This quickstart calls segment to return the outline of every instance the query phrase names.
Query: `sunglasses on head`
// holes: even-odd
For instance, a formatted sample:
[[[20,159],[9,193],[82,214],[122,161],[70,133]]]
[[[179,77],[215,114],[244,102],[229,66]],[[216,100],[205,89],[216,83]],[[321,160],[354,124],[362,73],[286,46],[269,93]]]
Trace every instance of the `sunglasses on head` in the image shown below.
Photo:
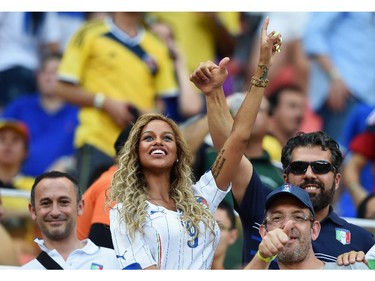
[[[310,162],[300,161],[295,161],[290,163],[286,171],[295,174],[304,174],[307,170],[309,165],[311,167],[312,171],[316,174],[325,174],[331,171],[335,172],[336,170],[334,166],[330,163],[326,161],[321,160],[317,161]]]

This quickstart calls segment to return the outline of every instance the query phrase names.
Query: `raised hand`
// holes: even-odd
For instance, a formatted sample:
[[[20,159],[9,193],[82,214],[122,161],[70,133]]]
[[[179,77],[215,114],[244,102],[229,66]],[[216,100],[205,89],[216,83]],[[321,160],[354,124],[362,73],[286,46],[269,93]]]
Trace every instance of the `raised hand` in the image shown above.
[[[218,65],[211,61],[202,62],[199,65],[190,76],[190,81],[194,83],[204,94],[209,93],[219,88],[221,88],[228,74],[227,67],[230,60],[227,56],[220,61]]]
[[[272,33],[267,34],[267,30],[269,22],[269,17],[266,17],[262,27],[260,45],[260,51],[259,64],[261,64],[269,66],[271,65],[271,60],[274,54],[281,51],[282,41],[282,37],[280,33],[275,31],[270,32]]]
[[[291,221],[287,221],[283,229],[279,228],[277,228],[267,232],[267,234],[263,237],[261,242],[259,246],[259,250],[260,254],[264,257],[270,257],[278,255],[284,248],[285,246],[288,242],[290,238],[291,229],[293,224]]]

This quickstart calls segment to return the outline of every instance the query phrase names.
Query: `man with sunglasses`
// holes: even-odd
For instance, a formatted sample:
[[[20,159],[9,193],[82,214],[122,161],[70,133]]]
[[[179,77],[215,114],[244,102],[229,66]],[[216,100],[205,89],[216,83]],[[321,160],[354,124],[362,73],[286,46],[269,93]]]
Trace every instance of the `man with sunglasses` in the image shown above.
[[[271,261],[276,259],[280,269],[321,269],[325,270],[330,269],[360,269],[365,270],[369,268],[362,262],[341,266],[334,262],[324,262],[316,257],[313,250],[312,243],[319,235],[321,227],[320,222],[315,219],[315,212],[308,193],[299,187],[285,183],[284,185],[270,193],[267,197],[265,204],[265,214],[263,222],[260,227],[260,232],[262,239],[256,255],[244,269],[268,269]]]
[[[284,182],[299,186],[308,192],[315,210],[316,218],[321,224],[320,236],[313,243],[313,247],[316,257],[326,262],[334,262],[339,255],[353,250],[366,252],[374,245],[375,241],[371,232],[345,221],[336,214],[331,206],[335,191],[339,186],[341,178],[340,168],[343,158],[337,142],[323,132],[315,132],[311,133],[301,133],[290,139],[282,150],[281,160],[284,172],[283,174]],[[244,155],[240,165],[247,165],[245,172],[238,173],[232,183],[232,192],[235,208],[240,217],[243,231],[243,261],[244,265],[248,264],[252,258],[256,255],[261,238],[258,231],[263,219],[264,202],[271,190],[262,184],[258,174],[249,160]],[[227,76],[226,65],[217,65],[209,61],[199,65],[204,71],[210,73],[210,79],[196,86],[205,94],[208,120],[215,148],[219,151],[230,134],[232,127],[233,119],[228,109],[222,86]],[[265,65],[259,65],[264,71],[264,77],[267,77],[269,66]],[[278,268],[277,262],[272,262],[269,268]],[[253,85],[253,87],[267,87],[266,83],[262,85]]]
[[[336,214],[331,205],[335,192],[338,188],[340,183],[341,177],[340,169],[343,159],[339,146],[336,141],[326,134],[322,132],[316,132],[312,133],[300,133],[290,139],[282,151],[282,156],[281,160],[283,165],[285,182],[297,185],[307,191],[310,196],[316,214],[316,218],[321,224],[321,231],[317,240],[313,242],[313,246],[316,257],[324,261],[336,261],[337,256],[345,252],[356,251],[362,251],[367,252],[375,243],[372,235],[369,231],[347,222]]]

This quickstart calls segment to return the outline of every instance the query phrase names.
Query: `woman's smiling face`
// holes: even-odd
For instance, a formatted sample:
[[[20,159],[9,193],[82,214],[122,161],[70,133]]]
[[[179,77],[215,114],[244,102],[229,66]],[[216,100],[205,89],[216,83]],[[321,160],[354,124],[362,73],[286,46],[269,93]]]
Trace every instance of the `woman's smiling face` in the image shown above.
[[[161,120],[153,120],[146,125],[142,130],[139,145],[139,158],[141,163],[143,167],[147,169],[158,168],[171,168],[175,162],[177,158],[177,148],[175,136],[174,132],[168,123]]]

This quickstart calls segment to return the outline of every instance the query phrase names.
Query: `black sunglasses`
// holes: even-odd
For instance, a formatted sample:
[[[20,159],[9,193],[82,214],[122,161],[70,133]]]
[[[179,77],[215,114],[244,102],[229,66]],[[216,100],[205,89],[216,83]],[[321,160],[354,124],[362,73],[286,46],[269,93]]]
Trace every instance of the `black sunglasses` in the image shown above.
[[[290,172],[294,174],[304,174],[307,170],[308,166],[311,166],[312,169],[315,174],[325,174],[331,171],[335,172],[336,168],[330,163],[326,161],[320,160],[318,161],[309,162],[301,161],[297,161],[291,162],[286,170],[286,172]]]

